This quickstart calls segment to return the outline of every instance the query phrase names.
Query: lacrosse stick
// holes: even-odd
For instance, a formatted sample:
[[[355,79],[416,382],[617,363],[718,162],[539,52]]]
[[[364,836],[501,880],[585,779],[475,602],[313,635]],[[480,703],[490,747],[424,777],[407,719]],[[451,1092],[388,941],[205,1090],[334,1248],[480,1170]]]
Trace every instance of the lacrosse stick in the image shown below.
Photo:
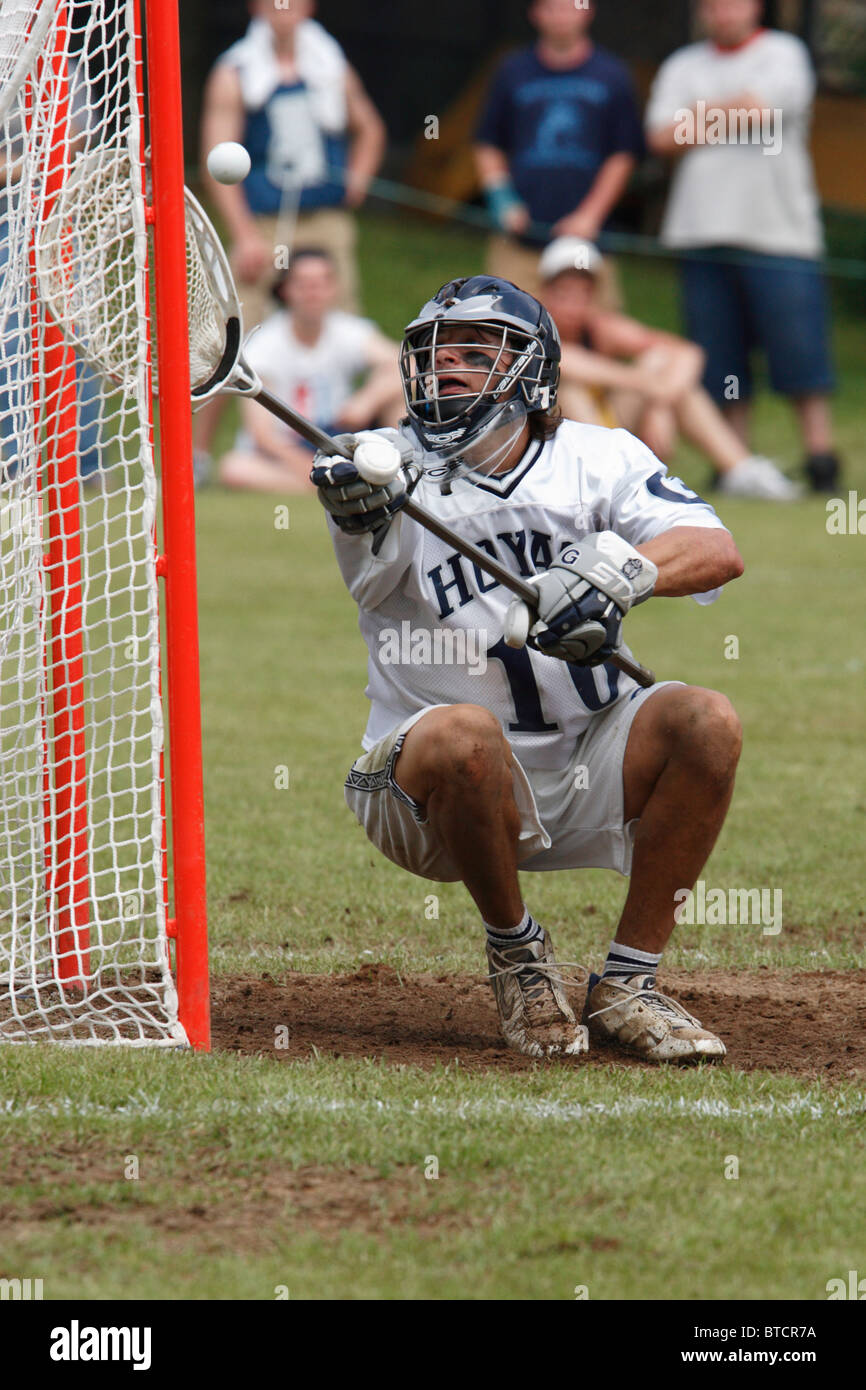
[[[316,426],[269,392],[244,357],[241,305],[225,251],[208,217],[188,188],[185,192],[187,279],[190,356],[190,386],[193,403],[200,404],[221,392],[242,395],[255,400],[319,450],[354,461],[365,481],[380,485],[396,477],[400,463],[382,469],[372,455],[368,466]],[[51,311],[65,333],[100,371],[118,381],[138,359],[114,351],[119,320],[103,321],[98,318],[104,299],[95,305],[86,292],[90,282],[101,292],[109,267],[96,228],[100,219],[98,197],[75,207],[76,238],[93,253],[85,275],[78,266],[78,287],[70,282],[69,261],[36,257],[40,284]],[[409,498],[403,506],[405,513],[535,610],[537,591]],[[619,652],[608,660],[645,688],[655,683],[653,673]],[[115,234],[118,256],[132,233],[131,221],[126,237]],[[86,161],[82,161],[78,182],[87,183]],[[128,160],[125,165],[127,185],[131,189]],[[124,165],[124,156],[119,156],[119,177]],[[66,185],[75,181],[75,170]]]
[[[356,458],[332,438],[267,391],[244,358],[241,308],[226,254],[212,224],[188,189],[186,193],[189,312],[190,325],[191,387],[193,399],[201,401],[221,391],[250,396],[312,444],[332,456],[341,456],[354,462],[364,480],[379,485],[392,480],[399,470],[399,463],[383,468],[378,466],[373,455],[366,463],[361,450]],[[533,587],[515,576],[483,550],[462,537],[410,498],[401,509],[411,518],[535,609],[538,596]],[[609,658],[612,664],[646,688],[655,683],[654,674],[622,653]],[[206,336],[199,326],[207,328]]]
[[[54,0],[0,0],[0,126],[4,122],[23,82],[42,50],[44,38],[55,13]]]

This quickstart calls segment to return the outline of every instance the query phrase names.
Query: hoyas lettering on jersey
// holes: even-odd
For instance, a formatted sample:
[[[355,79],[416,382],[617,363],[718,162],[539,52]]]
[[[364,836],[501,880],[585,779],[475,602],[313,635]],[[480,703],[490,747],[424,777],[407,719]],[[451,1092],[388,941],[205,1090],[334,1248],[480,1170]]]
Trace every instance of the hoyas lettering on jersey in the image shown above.
[[[499,581],[486,574],[476,565],[455,552],[448,556],[443,562],[426,572],[436,594],[440,619],[448,618],[457,608],[465,607],[481,594],[485,594],[499,587]],[[574,537],[564,537],[555,542],[551,534],[532,529],[499,532],[495,538],[503,544],[501,549],[489,538],[477,539],[475,544],[501,563],[514,558],[517,562],[519,576],[525,578],[546,570],[553,564],[554,553],[559,556],[569,545],[574,545]]]

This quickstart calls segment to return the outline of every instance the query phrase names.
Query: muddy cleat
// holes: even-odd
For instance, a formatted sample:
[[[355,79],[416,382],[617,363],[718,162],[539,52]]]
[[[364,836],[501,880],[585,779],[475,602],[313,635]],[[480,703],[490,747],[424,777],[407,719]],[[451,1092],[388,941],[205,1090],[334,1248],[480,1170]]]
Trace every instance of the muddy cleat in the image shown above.
[[[613,1041],[648,1060],[660,1062],[684,1062],[725,1057],[726,1049],[721,1040],[707,1030],[676,1001],[657,991],[655,977],[650,974],[624,978],[590,976],[584,1019],[593,1034]]]
[[[529,1056],[539,1057],[576,1054],[588,1050],[588,1029],[578,1023],[566,999],[549,935],[545,932],[543,938],[521,946],[498,947],[487,941],[489,973],[499,1013],[503,1034],[509,1046]]]

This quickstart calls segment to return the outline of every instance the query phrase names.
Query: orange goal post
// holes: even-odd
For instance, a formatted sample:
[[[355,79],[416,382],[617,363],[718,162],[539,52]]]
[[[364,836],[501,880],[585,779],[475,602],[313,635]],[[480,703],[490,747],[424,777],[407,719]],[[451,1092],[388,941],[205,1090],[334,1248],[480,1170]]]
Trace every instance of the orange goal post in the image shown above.
[[[208,975],[180,74],[177,0],[0,0],[0,1041],[210,1047]]]

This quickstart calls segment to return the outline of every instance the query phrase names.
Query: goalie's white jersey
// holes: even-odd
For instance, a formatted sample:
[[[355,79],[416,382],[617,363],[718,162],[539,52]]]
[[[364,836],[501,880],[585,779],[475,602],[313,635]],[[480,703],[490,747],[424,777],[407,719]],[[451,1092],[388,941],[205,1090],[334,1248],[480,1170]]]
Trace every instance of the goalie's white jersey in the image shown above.
[[[594,713],[638,687],[614,667],[578,668],[530,649],[510,649],[503,641],[504,616],[512,594],[406,515],[397,515],[377,556],[370,536],[347,536],[330,523],[341,574],[360,609],[360,628],[369,650],[367,696],[373,702],[363,745],[369,749],[409,715],[433,704],[475,703],[495,713],[523,766],[549,768],[564,766]],[[591,533],[612,530],[636,546],[678,526],[724,528],[710,505],[672,477],[650,450],[628,432],[564,421],[548,443],[532,442],[520,462],[505,475],[459,479],[445,496],[433,476],[425,475],[412,498],[523,578],[546,569],[565,547]]]

